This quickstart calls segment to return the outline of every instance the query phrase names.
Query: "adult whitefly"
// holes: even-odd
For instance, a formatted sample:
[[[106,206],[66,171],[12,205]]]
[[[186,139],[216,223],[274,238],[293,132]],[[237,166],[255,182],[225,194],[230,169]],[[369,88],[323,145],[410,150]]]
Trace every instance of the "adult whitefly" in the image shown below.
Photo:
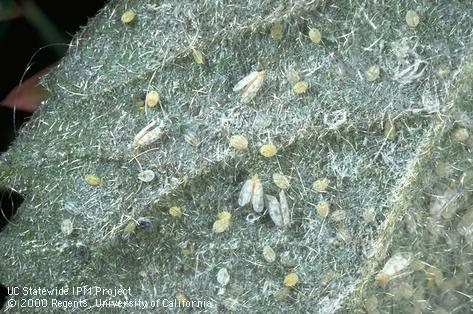
[[[380,272],[376,275],[375,279],[379,282],[384,284],[385,283],[392,279],[392,277],[398,275],[402,272],[409,266],[412,261],[413,255],[409,252],[404,252],[400,253],[396,253],[389,259],[387,261]]]
[[[238,203],[241,207],[245,206],[251,202],[253,209],[257,212],[261,212],[264,208],[264,195],[263,186],[259,178],[256,174],[253,178],[246,181],[245,182],[239,194]]]
[[[243,104],[248,102],[255,97],[257,93],[261,87],[263,83],[265,75],[265,71],[253,71],[241,80],[234,86],[233,92],[242,91],[241,97]]]
[[[158,121],[153,121],[136,134],[132,143],[132,147],[136,149],[139,148],[147,146],[154,143],[156,141],[162,137],[163,133],[163,125],[161,121],[158,126]]]
[[[238,204],[242,207],[245,206],[251,202],[251,200],[253,192],[253,184],[252,179],[247,179],[249,180],[246,180],[240,192],[238,200]]]
[[[264,208],[264,195],[263,186],[261,181],[258,177],[254,180],[253,187],[252,203],[253,209],[257,212],[262,212]]]
[[[286,196],[284,190],[281,190],[279,193],[280,209],[283,221],[283,227],[288,226],[291,222],[289,208]]]
[[[266,203],[269,214],[275,225],[282,228],[287,227],[290,223],[290,215],[287,200],[284,191],[279,192],[279,202],[277,198],[271,195],[266,195]]]
[[[275,211],[275,212],[279,211],[280,204],[276,197],[272,195],[267,194],[265,195],[266,201],[266,206],[269,211],[271,218],[273,217],[272,212]]]
[[[234,86],[233,91],[236,92],[241,90],[254,82],[258,76],[260,72],[258,71],[253,71],[242,79]]]
[[[230,298],[226,298],[223,302],[223,304],[227,310],[232,311],[236,310],[237,309],[238,301],[236,299]]]

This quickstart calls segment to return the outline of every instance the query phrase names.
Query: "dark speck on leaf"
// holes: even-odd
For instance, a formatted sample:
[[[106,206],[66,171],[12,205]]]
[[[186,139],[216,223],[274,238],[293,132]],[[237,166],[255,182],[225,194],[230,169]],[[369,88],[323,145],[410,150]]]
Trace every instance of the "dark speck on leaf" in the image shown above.
[[[77,258],[84,262],[89,260],[90,258],[90,251],[88,247],[82,244],[79,244],[76,249],[75,254]]]
[[[137,227],[138,230],[143,231],[148,231],[151,229],[152,225],[151,221],[147,218],[141,217],[136,221],[138,222]]]

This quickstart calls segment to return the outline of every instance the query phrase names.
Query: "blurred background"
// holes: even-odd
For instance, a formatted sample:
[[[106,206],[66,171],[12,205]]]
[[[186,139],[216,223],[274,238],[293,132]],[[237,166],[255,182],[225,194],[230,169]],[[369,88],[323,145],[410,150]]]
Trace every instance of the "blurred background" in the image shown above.
[[[21,0],[0,0],[0,145],[0,154],[6,151],[22,124],[28,120],[47,93],[37,85],[40,76],[47,72],[49,67],[57,63],[67,53],[68,45],[74,35],[80,28],[86,25],[88,19],[94,16],[105,4],[106,0],[85,1]],[[8,224],[23,200],[22,196],[7,186],[8,182],[0,182],[0,231]],[[0,283],[0,310],[6,298],[6,287]]]
[[[67,51],[69,43],[77,31],[86,24],[88,19],[94,16],[100,8],[104,6],[106,0],[84,1],[25,0],[0,0],[0,62],[1,66],[0,75],[0,154],[5,151],[15,136],[15,132],[31,115],[35,108],[39,104],[38,100],[45,97],[45,92],[35,86],[40,76],[46,72],[48,67],[58,62]],[[12,90],[23,82],[23,89]],[[29,83],[27,83],[28,78],[32,78]]]
[[[14,139],[17,131],[29,118],[40,103],[47,95],[42,89],[36,86],[40,76],[48,71],[48,67],[57,63],[67,51],[69,43],[75,34],[81,27],[86,25],[88,18],[92,17],[105,5],[106,0],[85,1],[21,0],[0,0],[0,145],[0,154],[6,151],[8,147]],[[8,223],[24,199],[21,195],[5,185],[9,183],[0,182],[0,232]],[[7,287],[0,282],[0,311],[7,297]]]

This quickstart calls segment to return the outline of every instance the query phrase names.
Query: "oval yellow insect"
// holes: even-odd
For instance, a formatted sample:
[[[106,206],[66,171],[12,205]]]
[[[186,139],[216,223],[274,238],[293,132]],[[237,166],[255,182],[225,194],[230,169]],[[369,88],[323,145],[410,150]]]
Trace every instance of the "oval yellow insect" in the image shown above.
[[[178,218],[182,217],[182,211],[180,207],[174,206],[169,209],[169,214],[173,217]]]
[[[220,212],[217,217],[219,218],[217,219],[224,220],[230,220],[231,218],[231,214],[227,211],[222,211],[224,212]]]
[[[408,10],[405,16],[405,20],[408,26],[412,27],[416,27],[419,23],[420,22],[420,18],[416,11],[410,10]]]
[[[287,287],[293,287],[298,283],[299,279],[298,274],[294,272],[292,272],[285,276],[284,281],[284,285]]]
[[[261,146],[260,150],[260,154],[263,156],[268,158],[271,157],[275,156],[277,152],[277,147],[273,144],[269,143],[271,144],[266,144]]]
[[[316,205],[316,209],[319,216],[324,218],[328,216],[330,209],[330,204],[326,201],[321,201]]]
[[[157,91],[153,90],[147,93],[145,101],[146,105],[151,108],[156,106],[160,100],[160,95]]]
[[[379,78],[380,74],[380,70],[379,66],[375,65],[368,68],[368,70],[366,72],[366,77],[368,81],[374,81]]]
[[[274,173],[272,177],[275,184],[275,185],[281,189],[287,189],[290,185],[289,179],[285,176],[282,174],[278,173]]]
[[[314,182],[313,185],[313,189],[318,192],[322,192],[326,190],[328,186],[328,180],[325,178],[321,179],[319,179]]]
[[[321,32],[316,28],[311,28],[309,32],[309,37],[312,42],[318,44],[321,42]]]
[[[136,17],[136,13],[132,10],[127,10],[122,14],[121,19],[122,23],[127,24],[128,24],[134,21],[135,17]]]
[[[283,38],[283,27],[282,23],[278,22],[275,22],[271,27],[271,37],[274,39],[279,40]]]
[[[296,94],[301,94],[305,93],[308,89],[309,85],[308,82],[304,81],[300,81],[295,84],[294,84],[293,88],[293,92]]]
[[[87,175],[85,178],[86,183],[92,186],[98,186],[102,184],[102,180],[98,176],[92,175]]]
[[[203,64],[204,62],[204,56],[202,52],[196,49],[192,48],[192,54],[194,61],[198,64]]]
[[[228,229],[230,225],[230,219],[217,219],[214,223],[212,228],[213,232],[218,234],[221,233],[222,233]]]
[[[248,147],[248,141],[246,137],[242,135],[235,135],[231,137],[229,141],[230,142],[230,146],[238,150],[246,150]]]

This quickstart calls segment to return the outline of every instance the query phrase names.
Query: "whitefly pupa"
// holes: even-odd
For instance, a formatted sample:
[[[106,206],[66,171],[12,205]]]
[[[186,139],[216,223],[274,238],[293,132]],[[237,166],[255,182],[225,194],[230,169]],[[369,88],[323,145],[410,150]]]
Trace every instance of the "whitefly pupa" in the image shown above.
[[[261,212],[264,208],[264,196],[263,187],[261,181],[256,174],[252,179],[247,180],[244,184],[239,195],[238,202],[239,206],[245,206],[251,202],[253,209],[257,212]]]
[[[132,147],[136,149],[147,146],[155,142],[162,137],[163,133],[163,123],[155,120],[142,129],[134,138],[132,143]]]
[[[233,91],[235,92],[243,90],[241,97],[243,104],[248,102],[255,97],[257,93],[260,89],[262,87],[265,75],[265,71],[253,71],[242,79],[234,86]]]

